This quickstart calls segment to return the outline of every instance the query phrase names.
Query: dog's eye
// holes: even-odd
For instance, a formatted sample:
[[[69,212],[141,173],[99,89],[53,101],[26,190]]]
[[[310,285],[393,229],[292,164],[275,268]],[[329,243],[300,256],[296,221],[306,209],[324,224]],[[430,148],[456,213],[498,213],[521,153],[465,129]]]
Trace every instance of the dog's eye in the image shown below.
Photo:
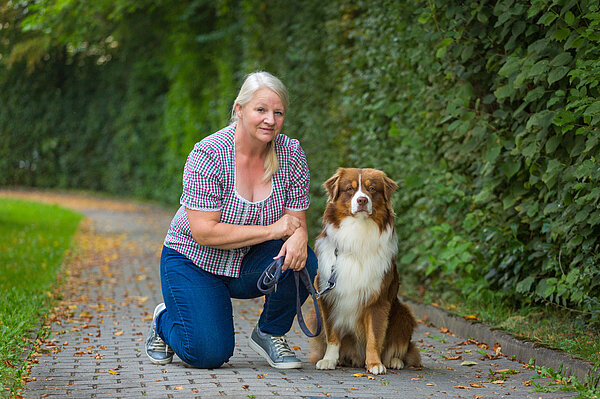
[[[368,191],[371,192],[375,192],[376,190],[374,186],[370,186],[369,188],[368,186]]]
[[[355,191],[353,190],[355,189],[351,186],[348,186],[346,190],[346,191],[351,192]]]

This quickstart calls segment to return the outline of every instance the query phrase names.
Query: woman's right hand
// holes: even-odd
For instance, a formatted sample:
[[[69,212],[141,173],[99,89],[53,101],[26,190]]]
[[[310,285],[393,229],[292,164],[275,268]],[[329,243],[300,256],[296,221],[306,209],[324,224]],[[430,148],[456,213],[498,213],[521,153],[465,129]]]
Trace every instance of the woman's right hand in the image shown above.
[[[292,235],[301,225],[300,221],[297,217],[287,214],[286,214],[277,221],[269,226],[271,230],[272,239],[286,239]]]

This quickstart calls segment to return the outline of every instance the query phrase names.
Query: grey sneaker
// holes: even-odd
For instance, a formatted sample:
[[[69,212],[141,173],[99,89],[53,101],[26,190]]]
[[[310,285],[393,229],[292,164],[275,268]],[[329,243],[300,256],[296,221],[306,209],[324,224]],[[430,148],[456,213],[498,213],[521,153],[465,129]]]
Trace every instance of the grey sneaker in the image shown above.
[[[165,365],[171,362],[175,353],[162,339],[158,334],[156,330],[156,317],[166,308],[164,303],[157,305],[153,314],[153,318],[146,342],[145,348],[148,358],[155,364]]]
[[[287,342],[285,336],[275,336],[260,332],[260,331],[257,325],[252,332],[249,342],[249,346],[266,360],[272,367],[282,369],[301,368],[301,361],[297,358]]]

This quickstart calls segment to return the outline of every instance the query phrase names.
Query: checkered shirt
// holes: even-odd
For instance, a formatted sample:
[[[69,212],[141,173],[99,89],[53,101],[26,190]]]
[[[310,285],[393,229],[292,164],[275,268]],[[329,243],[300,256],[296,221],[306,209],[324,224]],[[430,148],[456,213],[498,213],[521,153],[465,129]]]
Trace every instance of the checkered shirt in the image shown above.
[[[309,206],[309,189],[310,177],[305,155],[298,141],[279,133],[275,141],[275,149],[279,162],[279,170],[273,175],[271,194],[264,200],[257,202],[251,202],[243,198],[235,189],[235,148],[234,139],[235,125],[231,125],[199,141],[188,156],[183,173],[183,191],[180,201],[181,206],[171,222],[164,244],[186,256],[198,266],[211,273],[232,277],[239,277],[242,259],[250,248],[249,246],[233,249],[220,249],[199,245],[192,237],[186,209],[221,212],[220,222],[229,224],[248,225],[270,225],[283,216],[285,209],[297,211],[306,210]]]

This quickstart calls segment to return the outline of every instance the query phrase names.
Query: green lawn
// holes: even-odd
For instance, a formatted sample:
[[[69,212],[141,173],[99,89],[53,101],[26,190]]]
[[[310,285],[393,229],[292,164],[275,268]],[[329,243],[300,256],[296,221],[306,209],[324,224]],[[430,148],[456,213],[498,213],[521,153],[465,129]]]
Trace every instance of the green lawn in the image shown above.
[[[28,354],[28,344],[38,336],[42,322],[51,304],[51,292],[64,258],[72,243],[72,239],[83,216],[72,211],[55,206],[10,199],[0,198],[0,290],[1,294],[0,299],[0,396],[19,389],[21,379]]]

